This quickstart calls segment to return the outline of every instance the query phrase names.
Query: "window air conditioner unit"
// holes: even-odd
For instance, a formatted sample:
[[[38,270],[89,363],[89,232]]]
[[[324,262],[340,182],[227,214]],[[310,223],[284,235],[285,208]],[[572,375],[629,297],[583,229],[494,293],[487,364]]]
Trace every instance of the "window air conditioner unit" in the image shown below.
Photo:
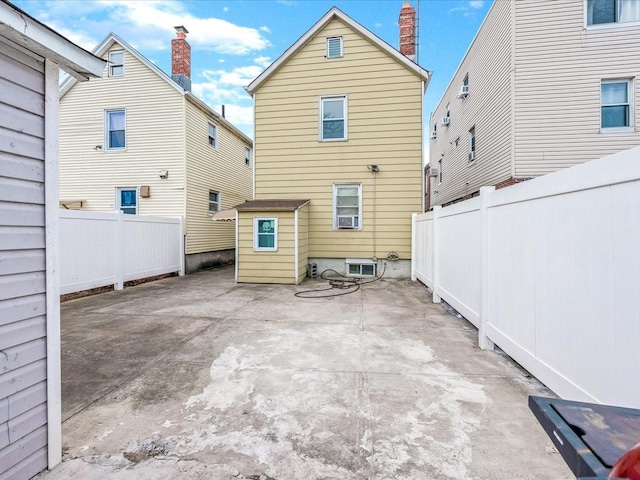
[[[469,161],[474,161],[475,159],[475,152],[473,151],[471,152],[469,152]]]
[[[441,123],[444,127],[445,126],[449,125],[450,121],[450,117],[446,116],[448,117],[442,117]]]
[[[357,216],[347,215],[338,215],[338,228],[356,228],[357,226]]]
[[[457,98],[463,98],[467,97],[469,93],[469,89],[468,85],[462,85],[457,95]]]
[[[437,133],[436,131],[432,131],[430,135],[431,140],[432,139],[436,139],[437,137]]]
[[[431,167],[429,175],[431,177],[438,177],[439,175],[439,168],[436,166],[432,167]]]

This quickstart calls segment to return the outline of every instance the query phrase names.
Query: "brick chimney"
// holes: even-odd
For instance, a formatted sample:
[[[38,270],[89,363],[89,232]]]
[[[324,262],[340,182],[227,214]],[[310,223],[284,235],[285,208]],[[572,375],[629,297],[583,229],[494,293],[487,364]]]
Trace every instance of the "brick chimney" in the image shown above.
[[[416,51],[416,12],[409,2],[405,2],[401,9],[398,22],[399,24],[399,51],[413,61],[416,61],[415,55]]]
[[[191,89],[191,48],[189,44],[186,40],[186,34],[190,32],[183,26],[176,26],[175,29],[177,34],[177,38],[173,39],[171,43],[172,59],[172,79],[190,93]]]

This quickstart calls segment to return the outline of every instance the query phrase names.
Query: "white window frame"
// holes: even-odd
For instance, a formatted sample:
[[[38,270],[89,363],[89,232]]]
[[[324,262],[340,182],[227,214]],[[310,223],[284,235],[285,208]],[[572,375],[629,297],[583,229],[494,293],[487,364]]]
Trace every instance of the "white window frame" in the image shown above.
[[[588,0],[584,0],[584,25],[586,29],[591,30],[603,29],[612,28],[622,28],[632,26],[636,26],[640,25],[640,19],[635,21],[623,22],[616,21],[607,23],[589,24],[588,21]]]
[[[208,193],[208,213],[210,214],[214,214],[219,211],[221,210],[221,196],[220,192],[213,190],[209,190]],[[217,196],[217,200],[214,202],[211,201],[211,194],[215,194]],[[216,209],[214,210],[211,209],[212,205],[216,205]]]
[[[338,94],[336,95],[323,95],[319,97],[319,141],[322,142],[348,141],[348,98],[346,94]],[[323,117],[324,111],[324,101],[334,101],[338,99],[343,99],[343,137],[339,138],[329,138],[325,139],[323,136],[324,128],[324,121]]]
[[[475,126],[469,130],[468,135],[468,161],[470,164],[475,163],[476,157],[476,137]],[[473,154],[474,158],[471,158],[471,154]]]
[[[207,143],[209,147],[215,149],[213,150],[218,150],[218,126],[210,122],[208,122],[207,131]],[[213,138],[213,146],[211,142],[211,141]],[[213,136],[212,134],[213,131]]]
[[[352,182],[346,183],[333,183],[333,230],[362,230],[362,183]],[[337,204],[338,190],[343,187],[350,188],[358,187],[358,225],[355,227],[340,227],[338,221]]]
[[[116,196],[115,206],[116,204],[116,210],[122,211],[121,198],[121,191],[134,191],[136,195],[135,211],[134,215],[137,215],[139,210],[139,192],[137,187],[116,187],[115,198]],[[126,207],[129,208],[131,207]]]
[[[121,151],[126,150],[127,146],[127,120],[126,109],[121,108],[119,109],[109,109],[104,111],[104,149],[111,151]],[[116,113],[124,113],[124,131],[125,135],[124,146],[120,147],[110,147],[110,133],[111,131],[109,127],[110,123],[110,115]]]
[[[125,70],[124,72],[125,66],[125,57],[124,50],[114,50],[109,52],[108,57],[108,77],[117,77],[124,76]],[[112,57],[116,54],[122,54],[122,63],[117,63],[113,62]],[[118,67],[122,67],[122,73],[114,74],[113,69]]]
[[[353,259],[347,258],[345,262],[345,272],[346,276],[351,277],[375,277],[377,272],[377,266],[376,262],[370,259]],[[362,273],[362,266],[368,266],[372,267],[373,271],[371,275]],[[351,273],[351,266],[357,266],[359,271],[356,273]]]
[[[635,132],[635,107],[634,109],[635,100],[634,96],[635,84],[634,78],[608,78],[606,79],[602,79],[600,83],[600,107],[599,111],[600,119],[600,131],[603,133],[620,133]],[[627,100],[629,107],[628,117],[629,125],[622,127],[602,127],[602,107],[605,106],[602,102],[602,85],[612,83],[622,83],[627,82]]]
[[[277,251],[278,247],[278,217],[254,217],[253,232],[254,230],[254,251],[258,252],[267,251],[271,252],[273,251]],[[274,247],[259,247],[259,234],[258,227],[259,221],[274,221]]]
[[[331,36],[326,38],[326,59],[342,58],[344,55],[344,41],[342,36]],[[331,41],[337,39],[339,42],[339,50],[340,50],[338,55],[330,55],[330,45]]]
[[[245,165],[249,167],[251,166],[252,162],[252,148],[248,147],[245,147]]]

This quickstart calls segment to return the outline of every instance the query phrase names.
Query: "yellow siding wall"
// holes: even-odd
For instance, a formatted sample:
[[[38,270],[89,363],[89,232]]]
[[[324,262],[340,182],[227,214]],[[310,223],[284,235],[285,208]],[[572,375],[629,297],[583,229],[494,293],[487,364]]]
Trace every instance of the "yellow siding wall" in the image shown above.
[[[516,163],[515,175],[534,176],[544,174],[640,145],[640,84],[638,77],[640,70],[640,26],[616,24],[585,28],[584,3],[573,0],[519,0],[515,2],[516,22]],[[600,132],[600,91],[601,79],[635,78],[634,108],[635,132],[617,134]]]
[[[235,226],[233,222],[213,222],[208,212],[209,190],[220,192],[221,209],[230,208],[252,198],[252,168],[245,164],[245,147],[252,147],[222,124],[218,124],[218,149],[213,149],[208,143],[208,128],[209,118],[205,112],[191,102],[187,102],[186,114],[187,120],[187,187],[186,191],[187,207],[186,219],[187,225],[186,254],[235,248]],[[211,123],[215,123],[211,117]]]
[[[249,283],[282,283],[291,284],[295,283],[294,228],[294,211],[278,212],[239,212],[238,227],[238,272],[237,281]],[[266,218],[278,217],[278,240],[277,251],[271,252],[255,252],[253,248],[254,244],[253,222],[255,217]]]
[[[298,282],[301,282],[307,276],[308,262],[308,257],[309,231],[308,227],[309,215],[309,206],[306,205],[298,209]]]
[[[337,19],[330,23],[292,57],[259,88],[255,95],[256,195],[257,199],[309,198],[309,257],[326,257],[331,258],[385,256],[393,249],[404,259],[410,258],[411,244],[411,213],[421,210],[422,175],[421,170],[422,83],[419,78]],[[363,184],[363,230],[333,230],[332,213],[333,182],[354,182]],[[348,94],[348,142],[319,142],[319,96],[328,94]],[[373,252],[373,174],[367,170],[367,164],[377,164],[380,169],[377,179],[377,251]],[[326,59],[326,36],[342,35],[344,39],[344,58]]]
[[[84,200],[83,209],[97,211],[113,210],[115,206],[115,188],[150,185],[151,198],[138,198],[138,213],[146,215],[184,216],[184,115],[183,96],[134,57],[125,52],[125,75],[121,77],[108,77],[106,66],[102,78],[75,84],[60,100],[60,200]],[[126,151],[107,151],[104,139],[104,110],[126,108]],[[165,180],[159,178],[159,170],[169,170],[169,178]],[[122,50],[117,44],[111,50]],[[102,150],[94,150],[97,145],[103,146]],[[109,59],[106,52],[103,59]]]

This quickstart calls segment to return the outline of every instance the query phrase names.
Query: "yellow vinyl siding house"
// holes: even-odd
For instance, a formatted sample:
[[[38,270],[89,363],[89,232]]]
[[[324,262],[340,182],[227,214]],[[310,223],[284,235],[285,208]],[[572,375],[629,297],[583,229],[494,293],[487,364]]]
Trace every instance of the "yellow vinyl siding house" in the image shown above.
[[[308,231],[308,262],[317,264],[319,272],[329,267],[347,274],[365,269],[365,273],[381,272],[386,265],[386,276],[409,276],[411,252],[411,213],[421,211],[423,198],[422,161],[422,104],[430,74],[336,8],[333,8],[246,88],[255,103],[255,201],[309,200],[308,206],[300,210],[300,215],[308,215],[307,222],[300,222]],[[244,254],[254,256],[267,252],[254,252],[248,242],[239,245],[239,281],[260,281],[256,276],[244,275]],[[243,230],[252,226],[243,216],[254,214],[239,208],[239,239],[251,236]],[[301,275],[308,265],[299,265]]]
[[[69,80],[61,86],[60,117],[60,203],[63,208],[78,208],[91,211],[109,211],[121,209],[129,213],[160,216],[180,216],[184,218],[186,265],[187,272],[234,261],[235,230],[232,222],[213,222],[211,216],[217,210],[231,207],[252,197],[252,167],[245,160],[245,151],[253,148],[251,139],[149,61],[115,34],[110,34],[95,50],[96,55],[110,62],[94,85]]]
[[[598,158],[640,145],[638,100],[640,92],[637,78],[640,72],[640,13],[634,0],[609,1],[595,0],[520,0],[495,2],[430,119],[430,205],[447,204],[476,194],[482,185],[505,186]]]

